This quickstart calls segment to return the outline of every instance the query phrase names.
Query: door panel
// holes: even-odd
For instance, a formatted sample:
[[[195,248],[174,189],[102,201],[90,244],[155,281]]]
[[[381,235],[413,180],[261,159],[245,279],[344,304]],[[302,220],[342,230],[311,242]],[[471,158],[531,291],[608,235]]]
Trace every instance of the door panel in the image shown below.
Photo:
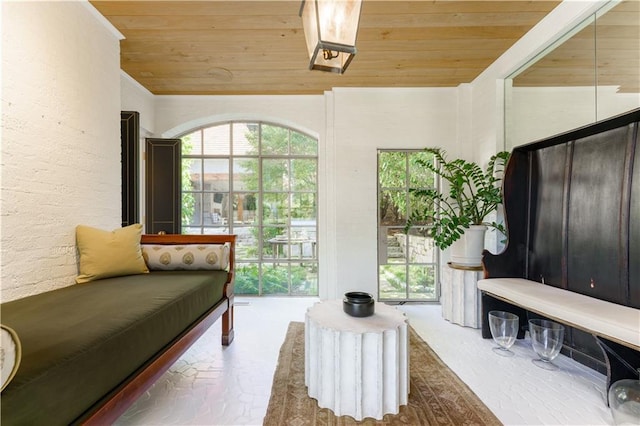
[[[140,222],[139,201],[139,112],[121,111],[121,157],[122,173],[121,177],[122,191],[122,227]]]
[[[146,143],[146,228],[145,232],[153,234],[163,232],[170,234],[181,234],[181,139],[159,139],[147,138]]]

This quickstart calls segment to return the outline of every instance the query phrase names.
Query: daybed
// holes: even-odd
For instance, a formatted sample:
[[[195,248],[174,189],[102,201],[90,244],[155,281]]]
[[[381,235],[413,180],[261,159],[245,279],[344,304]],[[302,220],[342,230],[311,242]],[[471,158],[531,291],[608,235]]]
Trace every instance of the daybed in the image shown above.
[[[97,279],[1,304],[2,323],[15,330],[21,343],[22,357],[16,375],[1,394],[1,421],[3,425],[26,424],[109,424],[119,417],[209,326],[222,316],[222,345],[229,345],[233,339],[233,286],[235,235],[143,235],[140,242],[160,247],[183,245],[223,245],[229,256],[228,268],[220,270],[152,270],[146,273]]]

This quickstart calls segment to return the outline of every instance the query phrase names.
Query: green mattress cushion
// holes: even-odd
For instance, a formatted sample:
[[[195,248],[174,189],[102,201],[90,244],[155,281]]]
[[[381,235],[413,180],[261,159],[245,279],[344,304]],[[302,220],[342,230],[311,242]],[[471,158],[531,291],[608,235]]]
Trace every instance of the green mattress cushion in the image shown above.
[[[16,331],[22,343],[22,361],[15,377],[1,395],[1,425],[26,424],[69,424],[142,365],[223,298],[223,289],[227,274],[225,271],[158,271],[147,274],[104,279],[68,287],[5,303],[0,306],[2,322]]]

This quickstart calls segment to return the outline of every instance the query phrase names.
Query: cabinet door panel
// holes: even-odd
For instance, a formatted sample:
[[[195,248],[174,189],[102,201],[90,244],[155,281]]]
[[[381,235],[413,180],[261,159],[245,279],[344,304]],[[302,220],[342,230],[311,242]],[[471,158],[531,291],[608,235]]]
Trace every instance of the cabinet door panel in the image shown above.
[[[181,234],[181,139],[155,139],[147,138],[146,143],[146,228],[145,232],[153,234],[163,232],[170,234]]]
[[[121,142],[122,190],[122,227],[136,223],[140,222],[139,205],[139,112],[121,111]]]

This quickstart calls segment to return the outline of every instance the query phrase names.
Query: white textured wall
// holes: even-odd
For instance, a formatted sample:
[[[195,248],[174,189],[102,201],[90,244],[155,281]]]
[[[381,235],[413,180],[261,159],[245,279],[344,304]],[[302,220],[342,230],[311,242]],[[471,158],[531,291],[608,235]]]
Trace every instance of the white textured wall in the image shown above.
[[[141,135],[146,135],[153,134],[155,127],[155,96],[148,90],[123,71],[120,72],[121,96],[121,111],[135,111],[139,113]]]
[[[77,271],[75,241],[75,226],[80,223],[106,228],[118,227],[121,219],[120,176],[119,87],[119,44],[116,34],[101,23],[85,2],[2,2],[2,95],[1,272],[1,300],[6,301],[73,284]]]
[[[305,95],[301,96],[156,96],[156,121],[154,133],[156,137],[174,137],[215,122],[243,119],[271,121],[293,127],[303,131],[314,133],[316,137],[321,134],[324,127],[325,115],[322,96],[318,95]]]
[[[627,112],[640,106],[640,93],[617,93],[618,86],[598,86],[597,95],[595,87],[515,87],[510,90],[511,111],[509,118],[512,124],[508,127],[506,141],[509,149],[519,145],[531,142]]]
[[[332,198],[335,217],[336,264],[334,274],[328,277],[328,297],[339,297],[347,291],[356,290],[377,294],[377,149],[423,148],[427,146],[438,146],[453,152],[457,151],[457,89],[428,89],[334,89],[332,96],[332,138],[327,139],[329,152],[336,152],[330,171],[335,183],[335,191]]]

